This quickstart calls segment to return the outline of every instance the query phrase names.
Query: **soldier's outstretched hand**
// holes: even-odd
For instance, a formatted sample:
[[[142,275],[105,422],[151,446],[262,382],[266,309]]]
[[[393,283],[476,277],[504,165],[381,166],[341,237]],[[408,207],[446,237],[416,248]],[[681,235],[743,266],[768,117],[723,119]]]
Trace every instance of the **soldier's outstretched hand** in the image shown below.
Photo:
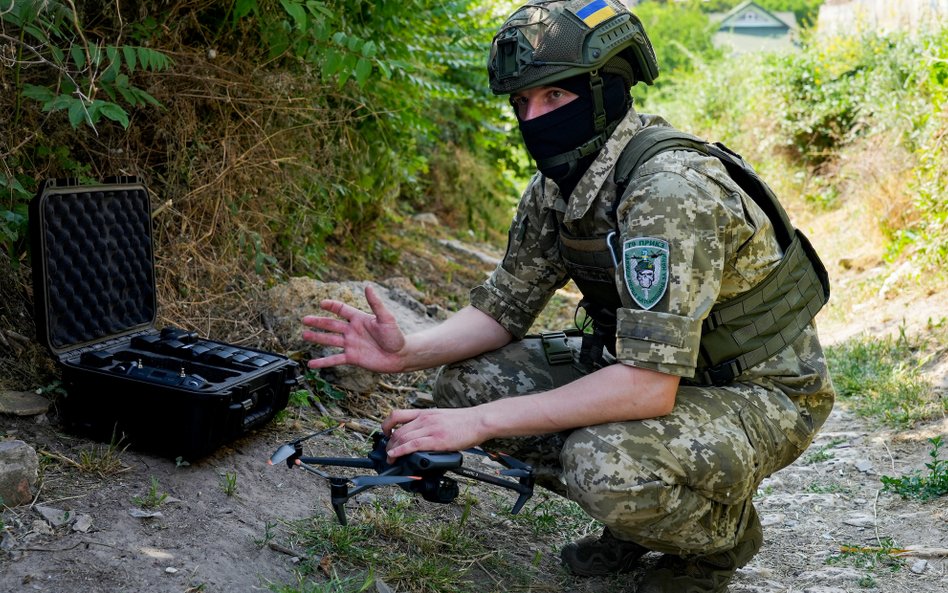
[[[371,286],[365,286],[365,297],[371,309],[372,315],[337,300],[325,300],[320,303],[320,308],[338,317],[306,316],[301,320],[309,329],[303,331],[304,340],[325,346],[343,348],[341,352],[308,361],[308,368],[321,368],[340,365],[354,365],[378,372],[398,372],[403,370],[403,358],[400,354],[405,346],[405,337],[394,317],[386,308]]]

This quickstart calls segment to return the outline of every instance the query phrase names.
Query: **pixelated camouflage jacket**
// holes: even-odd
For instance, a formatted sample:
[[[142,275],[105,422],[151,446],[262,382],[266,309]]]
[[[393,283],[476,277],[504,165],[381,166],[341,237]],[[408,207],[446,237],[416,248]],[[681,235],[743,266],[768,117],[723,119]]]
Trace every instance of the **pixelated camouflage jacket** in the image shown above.
[[[624,306],[617,311],[617,359],[622,363],[684,377],[695,376],[702,322],[714,305],[744,293],[764,279],[783,257],[768,218],[730,177],[719,160],[688,150],[663,152],[639,167],[612,215],[617,191],[613,170],[622,151],[637,131],[646,126],[669,126],[662,118],[629,111],[566,201],[555,183],[536,172],[524,192],[510,228],[506,255],[487,281],[471,291],[471,304],[494,318],[516,338],[523,337],[555,291],[569,280],[558,242],[561,221],[565,232],[574,237],[601,237],[618,228],[620,246],[645,238],[667,241],[667,287],[661,299],[646,311],[632,300],[621,264],[617,267],[615,281]],[[762,383],[769,388],[777,387],[791,395],[832,393],[814,326],[810,328],[792,345],[767,361],[744,372],[738,380]]]

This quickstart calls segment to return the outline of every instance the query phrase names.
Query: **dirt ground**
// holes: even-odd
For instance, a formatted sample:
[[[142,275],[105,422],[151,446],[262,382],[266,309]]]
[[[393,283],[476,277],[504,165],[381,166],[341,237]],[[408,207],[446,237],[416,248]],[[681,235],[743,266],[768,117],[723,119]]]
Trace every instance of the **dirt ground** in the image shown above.
[[[294,583],[294,557],[265,544],[270,536],[282,534],[287,523],[329,513],[329,489],[321,479],[265,462],[279,445],[312,429],[319,413],[313,408],[292,408],[290,416],[187,466],[130,450],[117,453],[121,469],[103,476],[78,471],[70,462],[97,446],[60,430],[50,418],[0,416],[0,435],[29,442],[43,457],[42,484],[33,504],[3,511],[5,533],[0,554],[0,592],[198,592],[266,591],[271,583]],[[736,593],[833,593],[859,591],[942,593],[948,582],[948,497],[922,504],[881,492],[880,475],[903,475],[930,462],[928,438],[948,434],[948,418],[903,433],[877,428],[839,404],[815,443],[795,464],[771,477],[759,489],[757,505],[765,528],[766,542],[760,554],[738,574],[730,589]],[[875,291],[857,305],[838,306],[821,315],[821,333],[829,344],[862,332],[924,331],[930,320],[943,320],[948,313],[945,292],[904,290],[898,293]],[[634,592],[635,574],[618,579],[572,579],[558,569],[555,552],[563,541],[533,541],[527,549],[543,551],[534,585],[527,588],[495,574],[484,591]],[[476,488],[470,490],[484,501],[479,512],[485,528],[498,530],[498,546],[503,546],[503,521],[488,522],[510,502]],[[159,515],[143,518],[134,499],[147,497],[153,484],[167,497],[157,509]],[[331,454],[356,445],[365,437],[350,431],[344,439],[322,440],[320,454]],[[944,347],[929,367],[931,379],[943,390],[948,386],[948,367]],[[942,549],[917,552],[898,558],[871,553],[871,548],[887,546]],[[56,511],[69,511],[71,519],[56,527]],[[870,552],[841,554],[842,546],[865,548]],[[378,498],[392,491],[377,489]]]

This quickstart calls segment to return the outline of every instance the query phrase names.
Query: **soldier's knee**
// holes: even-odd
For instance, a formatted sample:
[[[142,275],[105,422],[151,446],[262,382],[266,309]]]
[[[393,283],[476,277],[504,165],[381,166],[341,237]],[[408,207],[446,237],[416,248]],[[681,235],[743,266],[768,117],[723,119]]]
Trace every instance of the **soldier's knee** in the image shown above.
[[[649,461],[655,459],[654,453],[650,455],[643,450],[641,455],[634,456],[598,433],[597,427],[588,427],[575,430],[566,441],[561,454],[564,479],[571,499],[576,501],[594,516],[611,516],[619,512],[620,507],[628,508],[630,500],[634,499],[639,511],[647,515],[656,512],[645,507],[659,505],[660,491],[668,486]]]
[[[489,391],[493,391],[490,386],[487,374],[477,359],[470,359],[442,367],[438,372],[435,379],[433,389],[433,398],[438,407],[468,407],[484,402],[483,395]]]
[[[466,361],[445,366],[438,370],[432,391],[432,395],[437,406],[442,407],[457,408],[473,405],[468,395],[472,393],[472,388],[477,379],[477,374],[467,367]]]

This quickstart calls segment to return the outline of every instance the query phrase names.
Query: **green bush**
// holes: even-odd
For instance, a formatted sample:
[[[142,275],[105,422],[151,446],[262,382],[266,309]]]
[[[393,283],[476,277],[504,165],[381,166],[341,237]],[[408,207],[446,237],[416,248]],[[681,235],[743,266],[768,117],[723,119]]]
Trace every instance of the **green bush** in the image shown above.
[[[909,211],[897,212],[878,223],[888,242],[888,258],[911,257],[927,270],[940,270],[948,260],[948,162],[945,157],[948,122],[943,115],[948,98],[948,30],[914,36],[869,34],[831,38],[806,37],[799,52],[736,57],[708,63],[706,68],[690,72],[678,72],[668,84],[649,96],[649,110],[668,116],[674,125],[727,142],[750,158],[756,167],[787,156],[801,179],[811,180],[807,201],[822,207],[833,207],[846,196],[844,180],[830,177],[836,161],[857,140],[883,136],[896,138],[914,159],[909,165],[912,182],[902,189],[908,194]]]

